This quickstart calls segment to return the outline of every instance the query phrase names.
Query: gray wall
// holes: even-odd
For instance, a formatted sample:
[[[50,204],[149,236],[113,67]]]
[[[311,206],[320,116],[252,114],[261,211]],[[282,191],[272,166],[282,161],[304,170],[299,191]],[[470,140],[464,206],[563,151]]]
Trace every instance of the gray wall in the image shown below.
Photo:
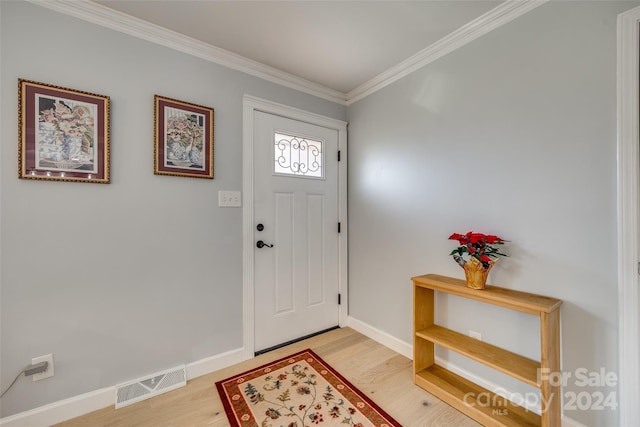
[[[1,417],[153,372],[241,347],[242,229],[240,209],[217,208],[217,190],[242,188],[242,94],[247,93],[344,120],[346,108],[26,3],[1,1],[0,6],[1,91],[0,146],[1,224],[0,363],[1,383],[5,388],[32,357],[54,352],[56,377],[35,383],[22,378],[2,400]],[[407,342],[411,342],[411,276],[431,272],[463,278],[462,272],[448,255],[456,243],[446,240],[450,233],[472,230],[498,234],[512,241],[505,248],[511,257],[501,260],[490,275],[490,283],[562,298],[563,371],[573,372],[577,368],[617,370],[616,187],[616,14],[637,3],[599,2],[555,2],[545,5],[349,107],[350,315]],[[106,185],[26,181],[17,179],[17,81],[19,77],[112,96],[112,184]],[[215,108],[215,181],[153,176],[153,94],[158,94]],[[462,332],[477,330],[489,341],[537,359],[538,325],[532,317],[452,298],[440,298],[438,321]],[[567,415],[588,425],[616,425],[617,417],[614,411],[568,411]],[[511,389],[529,391],[520,385],[446,353],[439,355]],[[594,391],[568,383],[567,392]]]
[[[245,93],[344,120],[346,108],[128,36],[66,16],[29,3],[1,1],[1,204],[1,382],[3,390],[33,357],[54,353],[55,377],[34,383],[23,377],[2,400],[1,417],[161,370],[242,347],[242,232],[241,209],[217,208],[217,190],[242,190],[242,97]],[[111,96],[112,183],[107,185],[17,180],[17,83],[18,77]],[[154,93],[215,108],[215,180],[153,176],[153,99]]]
[[[600,2],[550,2],[349,107],[350,315],[405,341],[411,343],[411,276],[434,272],[464,279],[464,273],[447,254],[458,245],[447,236],[471,230],[499,235],[511,241],[503,248],[511,257],[500,260],[489,276],[490,284],[562,298],[562,369],[573,374],[577,368],[617,372],[616,141],[616,16],[638,3]],[[485,340],[538,359],[538,324],[536,318],[451,297],[440,299],[436,320],[466,334],[471,329],[481,332]],[[614,426],[618,415],[613,411],[566,411],[567,416],[591,426]],[[452,362],[514,390],[531,391],[459,358],[439,353]],[[615,388],[581,388],[571,378],[565,392],[615,392]]]

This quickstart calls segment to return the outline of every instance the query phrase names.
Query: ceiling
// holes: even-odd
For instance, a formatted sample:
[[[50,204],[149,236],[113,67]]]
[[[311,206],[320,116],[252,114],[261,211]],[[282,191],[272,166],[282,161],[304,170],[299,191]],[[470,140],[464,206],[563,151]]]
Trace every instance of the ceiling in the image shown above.
[[[166,0],[160,1],[138,0],[102,0],[95,3],[162,27],[342,93],[349,93],[499,5],[503,1],[466,0],[370,1],[272,1]]]

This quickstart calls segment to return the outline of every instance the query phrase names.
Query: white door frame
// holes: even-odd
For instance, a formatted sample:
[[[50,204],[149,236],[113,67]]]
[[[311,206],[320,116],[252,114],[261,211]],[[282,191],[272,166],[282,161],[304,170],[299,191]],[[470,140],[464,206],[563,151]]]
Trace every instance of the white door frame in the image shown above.
[[[338,164],[338,220],[341,224],[341,232],[339,236],[339,252],[338,257],[339,267],[339,291],[341,295],[341,304],[339,308],[339,326],[346,326],[348,311],[347,238],[348,234],[347,213],[347,123],[342,121],[251,96],[246,94],[243,99],[243,259],[243,340],[244,360],[253,358],[255,350],[254,274],[254,208],[253,204],[254,194],[253,134],[254,122],[254,112],[260,111],[336,130],[338,134],[338,149],[341,153],[341,160]]]
[[[618,390],[619,414],[619,426],[640,426],[640,374],[638,364],[640,357],[638,303],[639,292],[638,267],[638,237],[640,175],[639,142],[639,91],[640,85],[639,68],[640,6],[618,15],[618,35],[617,39],[618,53],[617,76],[618,90],[618,223],[619,339],[619,386]]]

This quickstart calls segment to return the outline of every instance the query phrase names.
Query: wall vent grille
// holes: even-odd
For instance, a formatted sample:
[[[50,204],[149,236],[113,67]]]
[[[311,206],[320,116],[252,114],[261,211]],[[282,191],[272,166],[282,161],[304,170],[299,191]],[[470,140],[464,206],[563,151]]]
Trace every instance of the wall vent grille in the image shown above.
[[[155,396],[184,386],[186,385],[186,366],[183,365],[178,367],[170,369],[118,385],[116,387],[116,397],[115,408],[118,409]]]

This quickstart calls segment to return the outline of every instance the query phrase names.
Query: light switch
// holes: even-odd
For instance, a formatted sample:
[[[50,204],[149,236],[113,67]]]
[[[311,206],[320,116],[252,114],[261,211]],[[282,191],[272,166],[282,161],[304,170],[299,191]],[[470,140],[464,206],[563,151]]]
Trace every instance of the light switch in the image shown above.
[[[240,191],[225,191],[219,190],[218,195],[218,207],[242,207],[242,197]]]

